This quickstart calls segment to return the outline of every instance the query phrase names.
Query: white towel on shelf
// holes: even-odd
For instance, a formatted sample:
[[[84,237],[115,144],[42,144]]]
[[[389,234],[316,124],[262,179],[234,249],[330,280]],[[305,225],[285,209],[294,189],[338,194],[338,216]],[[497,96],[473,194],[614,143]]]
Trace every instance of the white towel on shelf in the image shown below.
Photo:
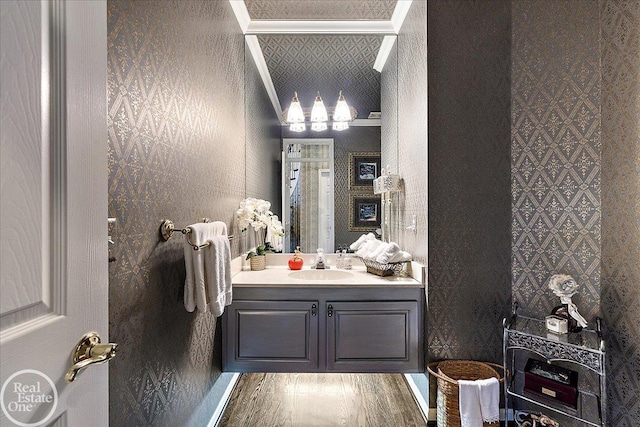
[[[499,421],[499,381],[495,378],[472,381],[464,380],[458,380],[459,390],[459,407],[461,422],[461,427],[482,427],[484,422],[492,423]]]
[[[394,242],[389,242],[386,246],[382,252],[378,254],[376,258],[376,262],[383,264],[388,264],[397,254],[401,252],[399,246]]]
[[[362,247],[367,241],[376,239],[375,235],[372,233],[367,233],[369,234],[364,234],[360,236],[357,240],[350,245],[350,250],[356,251]]]
[[[196,308],[200,311],[210,310],[216,317],[221,315],[225,306],[230,304],[232,300],[231,275],[231,257],[226,224],[222,222],[214,222],[210,223],[199,223],[188,226],[191,231],[188,236],[190,241],[195,245],[202,245],[208,243],[210,245],[195,251],[185,237],[184,250],[186,273],[184,292],[184,304],[187,311],[193,312]]]

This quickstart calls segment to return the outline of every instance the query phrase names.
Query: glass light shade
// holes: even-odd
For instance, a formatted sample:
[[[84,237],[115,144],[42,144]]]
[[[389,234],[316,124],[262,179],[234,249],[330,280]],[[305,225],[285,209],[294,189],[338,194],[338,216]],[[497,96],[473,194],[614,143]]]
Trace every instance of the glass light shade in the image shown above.
[[[328,120],[328,116],[327,111],[321,98],[318,91],[311,113],[311,122],[325,122]]]
[[[346,121],[342,121],[340,122],[334,121],[332,125],[332,129],[335,131],[342,131],[348,129],[349,127],[348,123]]]
[[[293,132],[301,132],[305,131],[306,127],[304,123],[291,123],[289,129]]]
[[[327,130],[327,126],[326,122],[313,122],[311,126],[311,129],[314,131],[322,131]]]
[[[341,91],[340,90],[339,96],[333,115],[333,121],[344,122],[350,121],[352,120],[351,116],[351,112]]]
[[[297,96],[297,92],[294,92],[294,96],[288,109],[287,116],[287,123],[304,123],[305,117],[300,103]]]

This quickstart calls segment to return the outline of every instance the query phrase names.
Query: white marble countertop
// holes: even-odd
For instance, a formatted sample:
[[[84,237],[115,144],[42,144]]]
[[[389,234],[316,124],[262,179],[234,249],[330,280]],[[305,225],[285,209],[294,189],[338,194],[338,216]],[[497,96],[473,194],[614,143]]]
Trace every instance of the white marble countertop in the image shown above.
[[[412,276],[392,276],[382,277],[366,272],[366,268],[358,259],[354,259],[352,270],[336,269],[333,257],[328,257],[329,270],[314,270],[309,266],[313,263],[305,258],[305,264],[302,270],[296,271],[290,270],[286,263],[292,254],[275,254],[267,256],[267,269],[260,271],[250,271],[246,266],[232,277],[233,286],[254,287],[262,286],[267,287],[274,287],[291,286],[295,287],[360,286],[397,286],[425,288],[422,279],[423,267],[419,264],[412,262],[408,269]]]

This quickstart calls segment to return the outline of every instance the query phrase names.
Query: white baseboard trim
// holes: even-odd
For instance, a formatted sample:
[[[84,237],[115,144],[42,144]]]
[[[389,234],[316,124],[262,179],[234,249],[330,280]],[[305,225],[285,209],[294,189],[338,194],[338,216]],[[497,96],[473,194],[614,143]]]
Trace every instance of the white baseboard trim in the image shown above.
[[[428,380],[425,376],[423,380],[420,375],[424,376],[424,374],[409,374],[405,373],[404,376],[411,392],[418,406],[424,417],[428,420],[435,420],[435,417],[431,419],[431,410],[428,404]],[[420,379],[420,384],[417,383],[418,379]]]
[[[215,410],[207,426],[208,427],[218,427],[224,411],[228,403],[232,391],[240,377],[240,373],[222,373],[214,385],[214,388],[217,388],[221,393]]]

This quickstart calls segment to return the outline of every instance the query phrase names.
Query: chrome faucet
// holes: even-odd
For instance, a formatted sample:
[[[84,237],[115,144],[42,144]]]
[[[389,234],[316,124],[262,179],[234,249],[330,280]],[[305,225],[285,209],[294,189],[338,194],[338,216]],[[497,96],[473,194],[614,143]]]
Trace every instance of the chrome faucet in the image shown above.
[[[315,261],[315,265],[312,266],[312,268],[317,269],[329,269],[329,266],[327,266],[325,260],[324,255],[324,251],[322,248],[318,248],[317,251],[317,255]]]

